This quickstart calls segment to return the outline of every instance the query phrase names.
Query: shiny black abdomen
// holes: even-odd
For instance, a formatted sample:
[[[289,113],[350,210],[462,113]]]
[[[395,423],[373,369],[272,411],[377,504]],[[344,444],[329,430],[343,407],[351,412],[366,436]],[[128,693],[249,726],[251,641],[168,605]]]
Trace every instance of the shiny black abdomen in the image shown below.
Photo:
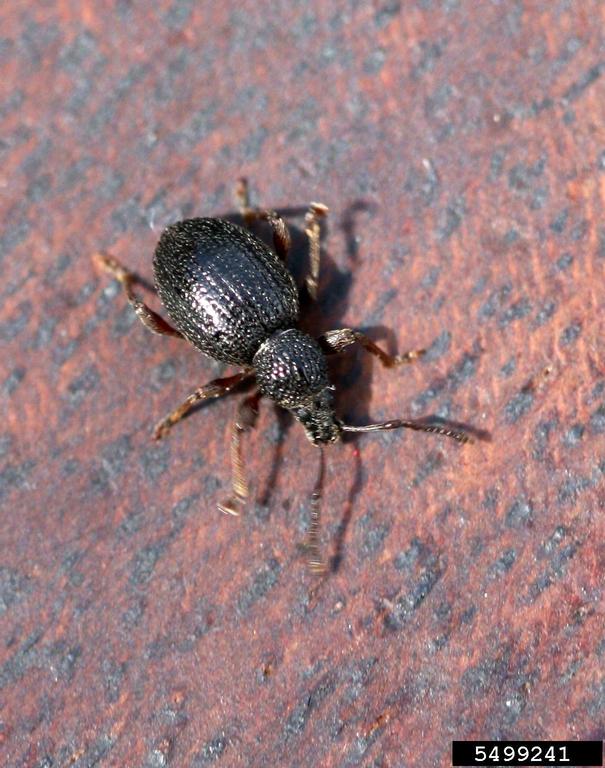
[[[179,222],[169,227],[163,232],[154,254],[154,274],[158,293],[174,325],[192,343],[209,356],[226,363],[249,365],[260,344],[277,330],[291,327],[297,323],[299,311],[298,292],[292,276],[274,252],[260,240],[246,230],[222,219],[197,218]]]

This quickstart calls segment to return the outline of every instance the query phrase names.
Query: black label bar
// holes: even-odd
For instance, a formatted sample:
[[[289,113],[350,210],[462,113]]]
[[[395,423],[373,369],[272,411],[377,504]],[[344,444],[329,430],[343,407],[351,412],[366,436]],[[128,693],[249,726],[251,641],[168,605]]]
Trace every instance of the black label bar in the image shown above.
[[[582,766],[603,767],[603,741],[452,741],[452,766],[548,766],[560,768]]]

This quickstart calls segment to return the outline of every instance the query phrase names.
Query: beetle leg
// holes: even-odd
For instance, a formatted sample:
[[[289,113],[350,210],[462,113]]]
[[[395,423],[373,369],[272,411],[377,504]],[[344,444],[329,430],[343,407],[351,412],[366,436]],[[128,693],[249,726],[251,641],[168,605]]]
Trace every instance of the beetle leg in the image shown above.
[[[320,221],[328,212],[328,208],[324,204],[316,202],[312,202],[305,217],[305,232],[309,240],[310,258],[310,270],[305,280],[308,293],[313,300],[317,300],[320,265],[320,240],[321,228]]]
[[[246,179],[242,178],[238,180],[235,192],[241,214],[247,227],[250,227],[255,221],[260,220],[266,221],[271,227],[273,235],[273,241],[275,250],[280,259],[285,262],[287,258],[291,245],[291,239],[288,228],[283,218],[275,211],[267,209],[250,207],[248,183]]]
[[[319,538],[320,534],[320,523],[321,499],[322,495],[325,471],[325,465],[323,447],[320,444],[320,458],[317,478],[311,500],[311,516],[309,529],[304,543],[304,547],[308,552],[309,555],[308,566],[311,571],[317,574],[323,573],[326,569],[321,553],[320,542]]]
[[[244,220],[245,224],[249,227],[254,221],[256,217],[254,210],[250,205],[249,185],[247,179],[242,177],[237,181],[235,189],[235,198],[239,208],[240,214]]]
[[[390,368],[406,363],[410,363],[425,354],[426,350],[422,349],[409,351],[400,355],[390,355],[373,342],[370,338],[358,331],[348,328],[328,331],[316,339],[326,354],[335,354],[355,343],[360,343],[365,350],[378,357],[384,366]]]
[[[163,438],[175,424],[185,417],[194,405],[203,400],[220,397],[227,394],[243,382],[253,377],[252,371],[248,370],[244,370],[230,377],[220,378],[214,380],[190,394],[182,404],[159,422],[156,425],[153,432],[153,437],[157,440]]]
[[[257,420],[259,409],[259,402],[262,396],[258,391],[246,397],[239,405],[236,416],[232,426],[231,449],[232,477],[232,485],[233,495],[225,502],[218,505],[220,512],[237,516],[248,498],[248,486],[245,475],[244,466],[242,438],[243,434],[254,428]]]
[[[128,300],[139,318],[148,329],[157,334],[184,338],[182,334],[172,326],[158,314],[149,308],[142,300],[138,299],[134,293],[133,286],[137,281],[136,275],[125,268],[111,255],[103,253],[95,253],[92,258],[99,267],[110,274],[122,284]]]

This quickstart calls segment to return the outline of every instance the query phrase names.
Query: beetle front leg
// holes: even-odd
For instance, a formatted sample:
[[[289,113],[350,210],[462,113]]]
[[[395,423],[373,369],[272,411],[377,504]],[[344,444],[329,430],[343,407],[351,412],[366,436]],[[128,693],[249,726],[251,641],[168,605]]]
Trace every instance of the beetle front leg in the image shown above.
[[[344,328],[327,332],[316,339],[326,354],[336,354],[355,343],[361,344],[365,350],[379,358],[381,362],[385,367],[389,368],[414,361],[425,354],[426,350],[422,349],[409,351],[400,355],[390,355],[382,349],[363,333],[350,328]]]
[[[275,251],[282,261],[286,262],[291,245],[291,237],[287,226],[284,220],[276,211],[267,209],[251,207],[249,197],[249,187],[246,179],[242,178],[238,180],[235,192],[237,202],[242,216],[247,227],[258,220],[266,221],[271,227],[273,235],[273,240]]]
[[[259,411],[259,402],[262,396],[258,391],[243,400],[239,405],[232,428],[231,447],[232,479],[232,485],[233,495],[225,502],[218,505],[219,510],[227,514],[238,516],[248,497],[248,485],[245,475],[242,440],[243,434],[252,430],[256,424]]]
[[[321,501],[323,489],[325,470],[325,462],[323,448],[320,444],[320,456],[318,472],[315,485],[311,499],[311,510],[309,530],[303,546],[307,551],[309,556],[308,563],[309,569],[317,575],[325,572],[326,568],[324,561],[321,554],[320,539],[320,523]]]
[[[197,403],[207,399],[217,398],[227,394],[242,383],[249,379],[252,379],[254,374],[249,370],[245,370],[232,376],[213,380],[206,385],[196,390],[186,398],[184,402],[156,425],[153,432],[153,437],[157,440],[163,438],[176,423],[183,419],[186,415]]]
[[[182,334],[172,326],[157,313],[150,309],[142,300],[138,299],[134,293],[133,286],[138,280],[137,276],[121,265],[113,256],[103,253],[95,253],[92,258],[99,267],[110,274],[120,282],[126,294],[128,301],[141,321],[148,329],[157,334],[184,338]]]

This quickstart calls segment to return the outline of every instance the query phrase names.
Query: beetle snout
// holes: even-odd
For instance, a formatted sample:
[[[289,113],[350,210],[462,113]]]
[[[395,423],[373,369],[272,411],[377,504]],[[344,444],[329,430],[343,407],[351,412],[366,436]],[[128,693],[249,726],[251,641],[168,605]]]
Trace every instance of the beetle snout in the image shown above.
[[[342,431],[341,423],[337,420],[333,409],[331,388],[327,386],[304,404],[292,410],[297,419],[303,424],[308,438],[315,446],[339,441]]]
[[[331,423],[317,425],[315,424],[309,426],[305,425],[307,436],[315,446],[337,442],[340,439],[342,431],[340,424],[337,420],[333,419]]]

